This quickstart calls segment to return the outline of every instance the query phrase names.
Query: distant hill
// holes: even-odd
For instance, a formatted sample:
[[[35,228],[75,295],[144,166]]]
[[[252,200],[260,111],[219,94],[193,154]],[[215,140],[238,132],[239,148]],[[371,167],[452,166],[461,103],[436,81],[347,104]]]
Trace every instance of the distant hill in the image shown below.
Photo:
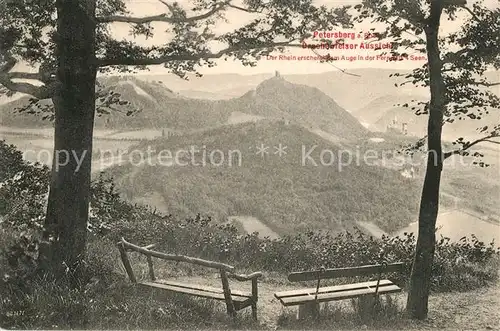
[[[265,97],[254,96],[253,91],[266,80],[270,79],[274,76],[270,73],[250,75],[229,74],[205,75],[200,78],[192,77],[188,80],[183,80],[173,75],[137,75],[132,78],[120,77],[102,77],[101,80],[108,80],[114,84],[121,79],[121,86],[114,86],[135,105],[143,107],[145,111],[133,118],[118,114],[98,119],[97,125],[103,127],[138,128],[144,126],[150,128],[171,126],[177,129],[187,130],[227,123],[233,111],[258,116],[266,111],[249,107],[250,102],[275,110],[272,117],[288,117],[282,108],[295,105],[291,100],[279,100],[283,103],[277,107],[271,102],[259,102]],[[428,91],[424,88],[417,88],[410,84],[399,88],[393,85],[403,81],[404,77],[388,77],[395,72],[406,74],[410,71],[371,68],[349,70],[348,74],[336,71],[313,74],[284,75],[285,82],[308,86],[309,91],[315,93],[310,87],[318,89],[336,102],[334,108],[340,107],[355,115],[356,119],[371,130],[383,131],[396,116],[401,126],[402,122],[408,122],[408,132],[420,136],[425,130],[425,117],[418,118],[409,110],[396,107],[395,103],[403,103],[409,99],[428,100]],[[478,122],[462,121],[445,128],[446,139],[453,139],[458,135],[474,136],[474,128],[482,124]],[[12,106],[0,105],[0,124],[4,125],[31,126],[34,121],[17,115],[13,116],[6,110]],[[490,71],[485,74],[491,80],[500,80],[498,71]],[[312,124],[304,116],[297,121],[307,125],[316,125],[318,115]],[[35,123],[39,126],[50,126],[50,123]],[[328,122],[328,111],[322,110],[326,117]],[[493,121],[498,122],[498,117],[491,116]],[[293,112],[293,116],[297,120],[297,114]],[[154,96],[153,100],[146,95]],[[140,90],[147,91],[141,94]]]
[[[235,73],[226,73],[222,74],[215,74],[204,75],[200,78],[193,75],[188,75],[188,80],[182,79],[172,74],[157,75],[155,74],[151,75],[143,74],[136,75],[135,77],[143,81],[149,82],[156,81],[160,81],[166,86],[173,88],[181,94],[188,97],[199,98],[199,93],[208,93],[211,95],[230,95],[235,97],[239,97],[255,87],[265,80],[274,77],[272,73],[249,75],[242,75]],[[190,91],[194,91],[194,95],[190,95]],[[209,96],[207,99],[211,99]]]
[[[311,128],[318,128],[342,138],[347,139],[353,139],[358,138],[366,134],[367,130],[363,127],[355,117],[341,107],[332,99],[320,90],[316,88],[304,85],[294,84],[281,77],[274,77],[266,80],[257,86],[255,90],[250,91],[241,97],[236,99],[229,100],[232,109],[237,109],[242,112],[255,115],[271,118],[283,119],[293,121]]]
[[[235,91],[225,90],[221,92],[212,92],[192,90],[178,90],[179,94],[188,98],[196,99],[217,100],[222,100],[234,98],[241,96],[239,89]]]
[[[350,111],[364,107],[373,100],[384,95],[407,94],[428,97],[429,93],[427,89],[409,84],[399,87],[394,86],[395,83],[400,83],[407,80],[403,77],[388,77],[392,73],[409,74],[410,70],[398,70],[374,68],[364,68],[362,69],[350,69],[345,73],[338,71],[330,71],[322,73],[308,74],[283,74],[286,80],[293,83],[306,85],[318,88],[334,100],[342,107]],[[183,80],[173,75],[138,75],[137,78],[147,81],[156,80],[162,80],[166,86],[174,87],[178,91],[193,90],[218,94],[225,94],[225,91],[230,91],[229,95],[241,96],[249,90],[254,88],[263,81],[272,77],[274,73],[261,73],[252,75],[226,74],[208,74],[199,78],[193,76],[188,80]],[[488,71],[485,76],[492,81],[500,81],[500,73],[496,71]]]
[[[409,85],[402,87],[395,87],[394,83],[404,82],[404,77],[389,77],[390,74],[397,72],[404,74],[410,71],[406,71],[374,68],[375,69],[358,69],[348,70],[348,74],[337,71],[331,71],[322,73],[281,75],[289,82],[318,88],[328,96],[332,98],[342,107],[350,111],[364,106],[373,100],[383,95],[395,93],[407,93],[427,96],[427,90]],[[145,81],[160,80],[168,86],[175,86],[176,91],[192,90],[208,92],[216,94],[225,94],[241,96],[258,85],[263,81],[274,76],[273,73],[267,74],[244,75],[234,74],[216,74],[205,75],[201,78],[193,77],[186,81],[172,75],[138,75],[137,78]]]
[[[298,123],[302,125],[318,128],[337,135],[345,139],[357,138],[367,133],[366,129],[351,115],[343,109],[333,100],[319,90],[308,86],[293,84],[281,78],[271,78],[262,82],[253,90],[238,98],[227,100],[204,100],[187,98],[165,87],[165,83],[159,80],[146,82],[131,76],[125,77],[115,77],[100,78],[102,83],[121,95],[121,98],[130,102],[132,108],[142,110],[132,116],[126,116],[125,112],[115,113],[101,117],[96,120],[96,127],[109,129],[116,128],[143,129],[147,128],[180,130],[189,131],[229,124],[232,114],[236,111],[247,115],[286,120]],[[41,122],[39,118],[26,115],[13,114],[11,109],[14,105],[10,103],[2,106],[0,110],[5,114],[3,122],[4,126],[44,126],[51,124],[47,122]],[[24,98],[16,101],[16,106],[26,102]]]
[[[286,76],[286,79],[294,83],[310,85],[318,88],[337,101],[341,106],[350,111],[358,109],[367,105],[375,99],[388,94],[407,94],[425,96],[429,93],[423,88],[418,88],[411,85],[396,87],[394,83],[400,83],[406,80],[404,77],[389,77],[390,74],[398,73],[405,74],[410,72],[408,71],[384,69],[358,69],[348,70],[348,74],[337,71],[307,75],[294,75]]]
[[[195,155],[188,152],[181,154],[180,159],[185,165],[162,166],[154,162],[141,165],[123,165],[107,170],[115,179],[119,189],[130,200],[153,205],[166,212],[181,216],[199,213],[211,215],[220,220],[229,215],[250,215],[260,219],[279,233],[288,233],[307,228],[340,230],[353,227],[356,221],[373,222],[387,230],[393,230],[408,224],[414,217],[418,203],[420,181],[412,181],[404,178],[398,171],[360,162],[338,169],[338,159],[340,147],[297,125],[274,121],[263,120],[255,123],[245,123],[144,143],[137,147],[141,150],[169,151],[174,155],[179,150],[189,151],[192,145],[199,150]],[[215,162],[224,160],[220,166],[211,165],[209,156],[214,150],[222,151],[224,158],[217,152]],[[318,145],[310,155],[317,166],[309,160],[302,164],[302,148],[306,152]],[[268,154],[263,157],[257,153],[261,143],[269,147]],[[279,144],[286,147],[286,155],[279,156],[275,153]],[[240,150],[241,157],[233,153],[230,161],[230,151]],[[334,162],[330,164],[330,154],[334,154]],[[203,150],[207,157],[204,166]],[[347,155],[340,157],[346,163]],[[319,155],[323,155],[323,164]]]
[[[100,127],[111,128],[129,128],[133,129],[142,128],[168,128],[176,130],[191,130],[220,125],[226,122],[231,112],[218,101],[190,99],[180,95],[158,82],[145,82],[130,76],[123,77],[108,77],[103,80],[103,84],[121,94],[121,98],[130,102],[132,107],[141,111],[131,116],[114,113],[97,120],[96,125]]]
[[[369,130],[384,132],[388,130],[403,131],[403,123],[405,123],[407,134],[422,138],[426,133],[428,116],[424,115],[417,115],[410,108],[390,106],[384,107],[383,106],[377,107],[371,104],[355,113],[359,120],[366,125]],[[466,117],[462,120],[456,120],[452,123],[446,123],[443,129],[443,140],[453,141],[460,137],[464,137],[468,139],[475,139],[483,136],[477,130],[478,127],[500,123],[499,118],[500,118],[498,110],[491,109],[489,114],[485,114],[481,119],[472,120]],[[409,101],[405,101],[400,98],[394,97],[394,99],[399,99],[401,104]]]

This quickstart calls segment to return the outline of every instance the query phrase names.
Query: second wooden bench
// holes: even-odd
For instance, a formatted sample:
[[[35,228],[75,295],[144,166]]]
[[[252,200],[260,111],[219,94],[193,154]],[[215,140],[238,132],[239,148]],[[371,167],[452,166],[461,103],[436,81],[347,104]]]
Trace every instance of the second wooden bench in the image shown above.
[[[307,281],[316,281],[316,287],[285,291],[275,293],[274,296],[285,306],[299,306],[299,318],[305,317],[305,315],[319,315],[319,303],[324,302],[354,298],[370,295],[377,296],[381,294],[386,294],[400,292],[401,288],[388,279],[382,279],[382,274],[391,273],[400,273],[404,268],[404,263],[395,263],[389,264],[383,263],[379,265],[369,265],[349,268],[321,269],[313,271],[294,272],[288,275],[288,280],[292,282]],[[377,280],[340,285],[320,287],[320,283],[322,279],[330,279],[346,277],[372,276],[377,274]]]

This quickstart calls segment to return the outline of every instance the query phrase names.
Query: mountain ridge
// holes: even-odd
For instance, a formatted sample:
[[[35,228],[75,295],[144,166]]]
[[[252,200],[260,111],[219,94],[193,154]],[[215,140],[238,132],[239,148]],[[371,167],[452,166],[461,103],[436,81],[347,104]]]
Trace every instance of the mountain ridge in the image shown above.
[[[132,116],[127,116],[121,112],[96,118],[96,127],[105,129],[116,128],[146,128],[181,130],[194,130],[228,124],[232,113],[236,111],[253,116],[261,116],[295,122],[305,126],[316,127],[349,139],[354,139],[368,132],[356,119],[320,90],[309,86],[296,84],[287,81],[280,77],[272,77],[260,83],[256,88],[249,91],[240,97],[227,100],[204,100],[187,98],[167,88],[160,82],[146,82],[132,76],[126,77],[108,77],[100,79],[101,83],[120,94],[121,98],[130,102],[130,107],[143,110]],[[10,110],[10,116],[6,116],[5,108],[9,108],[10,103],[1,107],[3,116],[2,125],[9,126],[15,126],[16,122],[24,122],[23,126],[32,126],[36,124],[49,127],[49,123],[33,123],[33,118],[20,114],[13,114]],[[15,104],[23,103],[22,99]]]

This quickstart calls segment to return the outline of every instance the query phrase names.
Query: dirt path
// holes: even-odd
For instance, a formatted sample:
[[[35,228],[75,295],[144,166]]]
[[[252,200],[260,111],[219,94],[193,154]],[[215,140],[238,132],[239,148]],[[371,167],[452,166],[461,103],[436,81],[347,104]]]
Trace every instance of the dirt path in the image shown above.
[[[367,222],[357,221],[356,224],[363,229],[367,231],[372,236],[376,238],[382,238],[382,236],[388,236],[388,233],[387,233],[380,228],[375,224],[371,222]]]
[[[500,286],[497,282],[495,286],[471,292],[447,294],[442,294],[431,298],[430,303],[430,311],[432,312],[430,320],[432,326],[439,328],[451,330],[500,330]]]
[[[271,239],[275,239],[279,237],[279,235],[271,229],[268,226],[258,219],[252,216],[231,216],[227,218],[231,221],[236,221],[240,223],[243,227],[246,232],[252,234],[250,233],[258,232],[260,238],[268,237]]]

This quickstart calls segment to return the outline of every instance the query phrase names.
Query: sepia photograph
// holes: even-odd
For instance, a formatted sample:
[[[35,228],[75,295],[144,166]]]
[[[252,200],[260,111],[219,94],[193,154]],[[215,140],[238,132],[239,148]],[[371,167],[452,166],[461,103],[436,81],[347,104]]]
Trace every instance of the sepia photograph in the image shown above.
[[[0,330],[472,330],[500,330],[500,0],[0,0]]]

